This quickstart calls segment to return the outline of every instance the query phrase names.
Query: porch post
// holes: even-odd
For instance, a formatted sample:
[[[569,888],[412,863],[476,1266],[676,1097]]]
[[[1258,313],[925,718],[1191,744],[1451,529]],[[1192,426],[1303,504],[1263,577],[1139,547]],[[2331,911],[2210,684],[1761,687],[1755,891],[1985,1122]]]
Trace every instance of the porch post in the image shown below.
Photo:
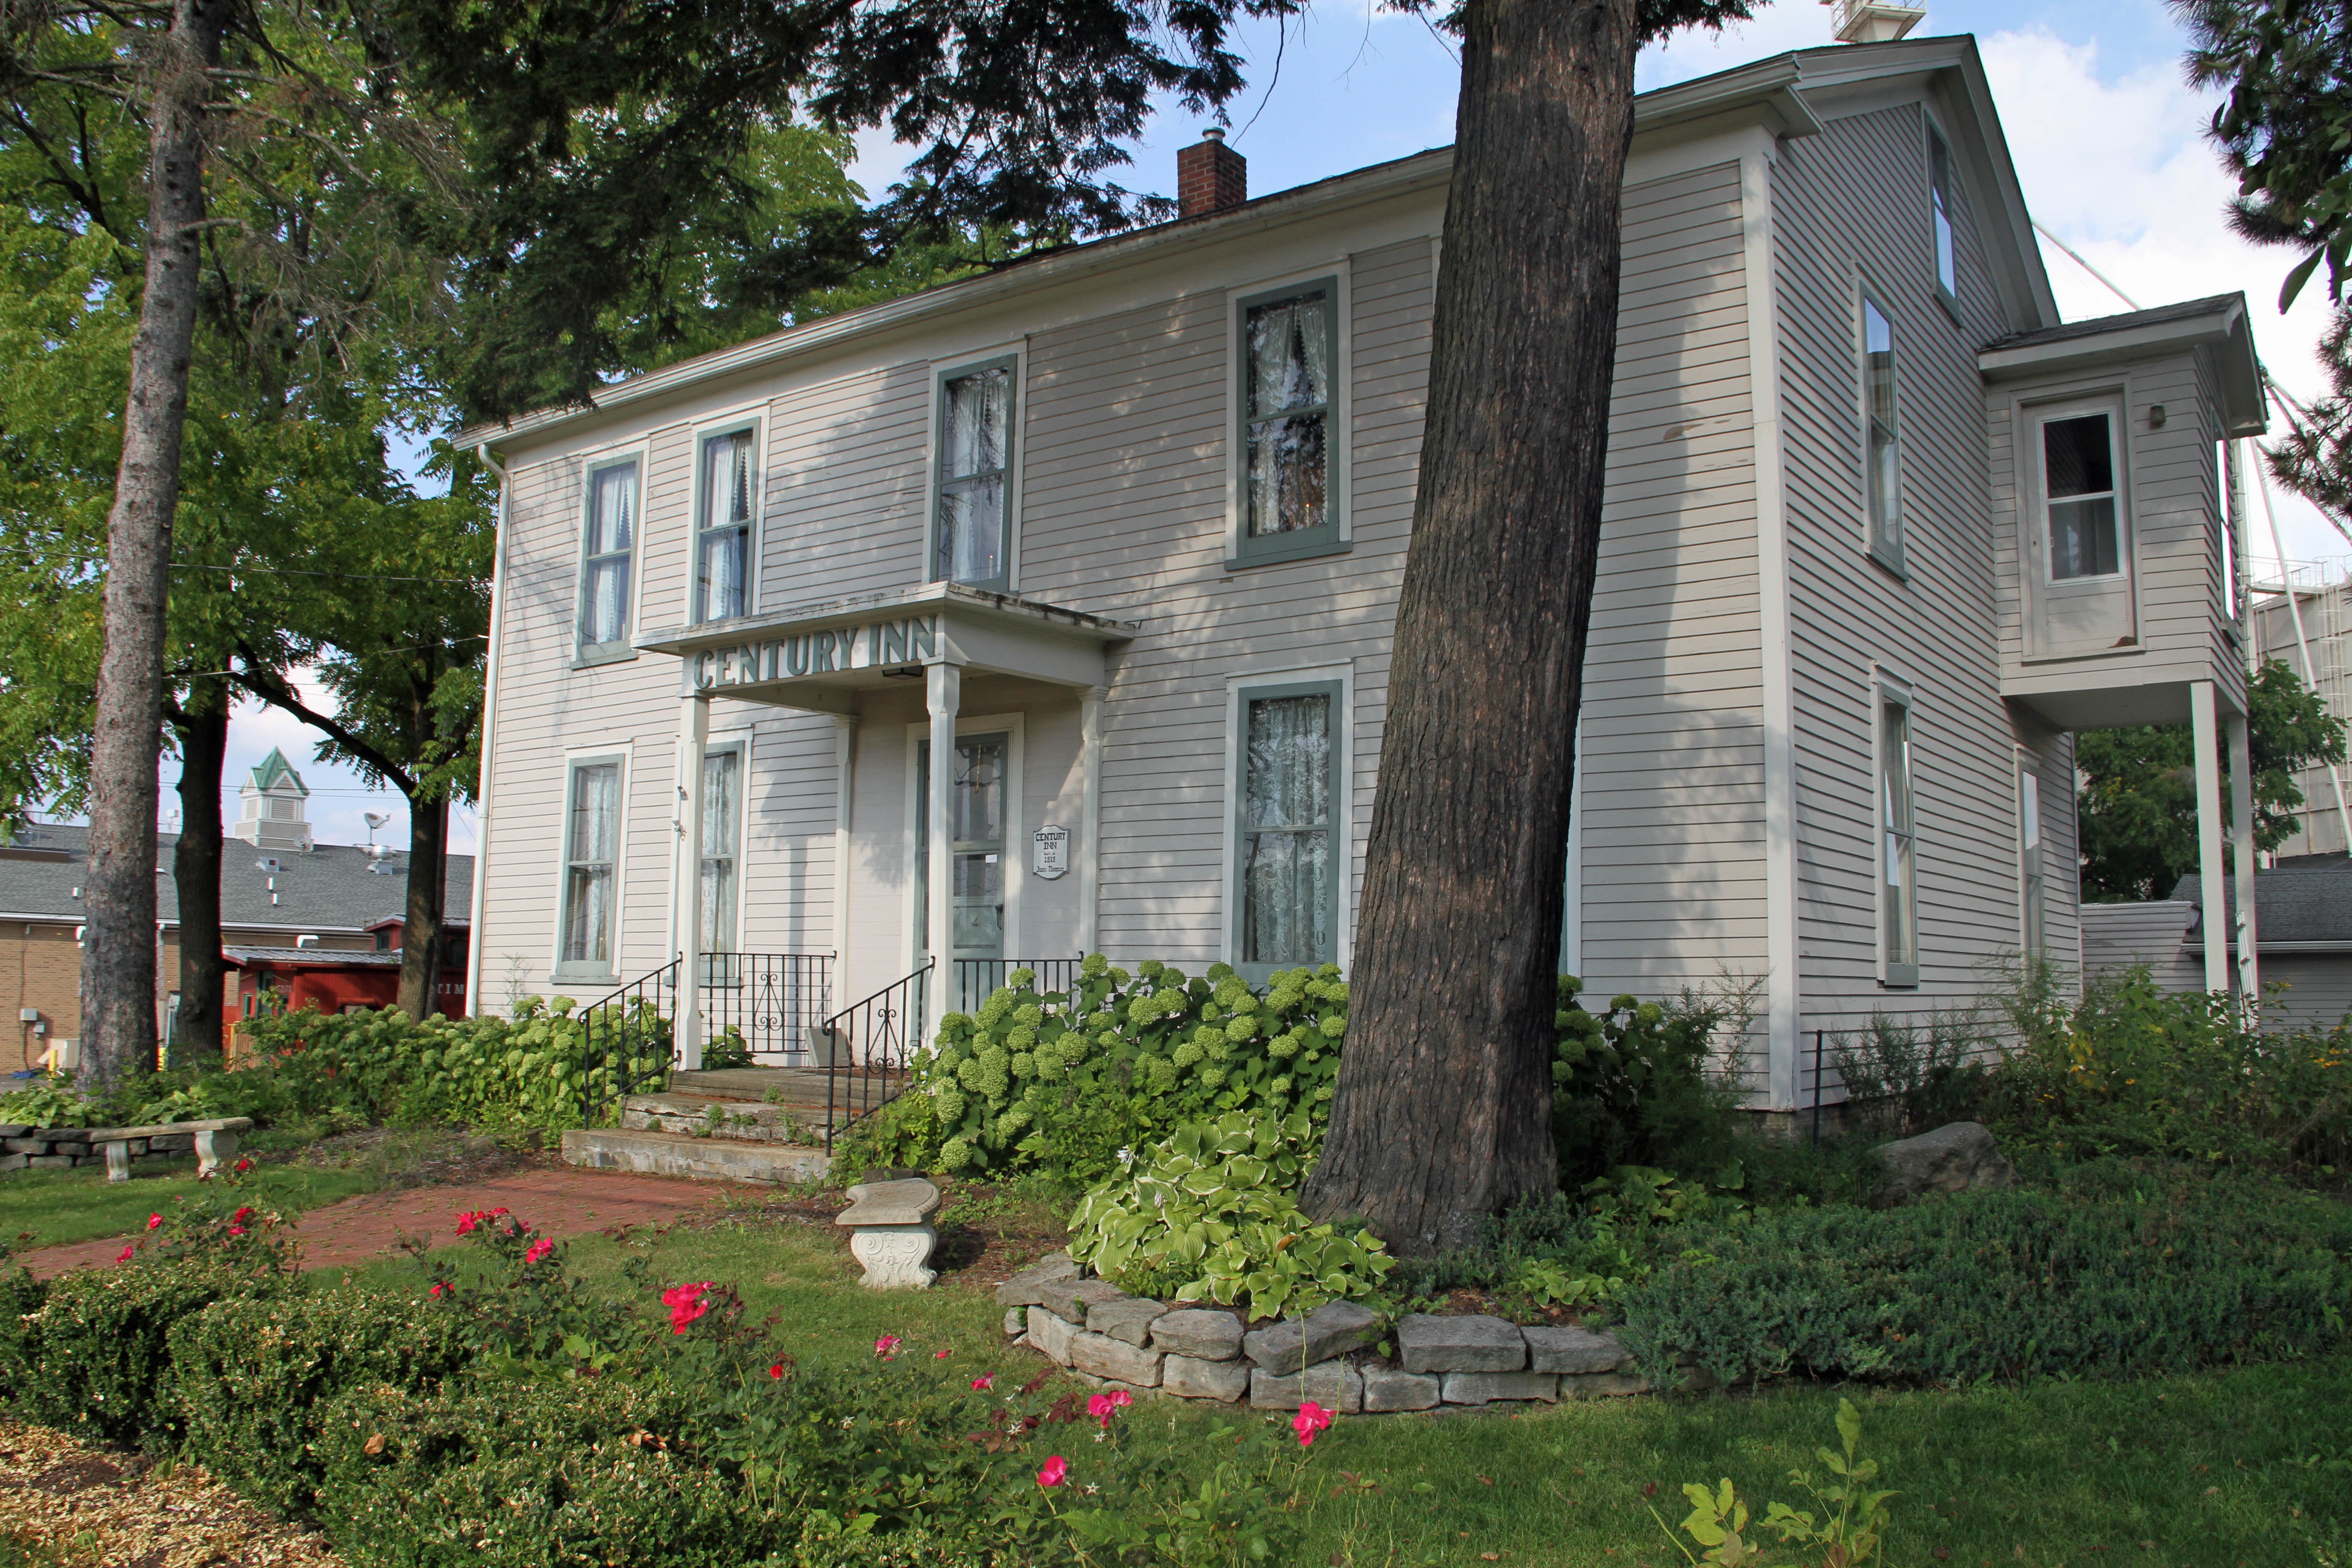
[[[854,746],[858,720],[855,716],[835,715],[834,719],[836,775],[836,827],[835,836],[832,936],[833,965],[826,1007],[828,1014],[843,1006],[848,993],[845,973],[850,917],[851,834],[854,791]]]
[[[951,979],[952,796],[955,778],[956,729],[961,696],[961,668],[943,661],[927,666],[927,694],[930,728],[930,746],[926,837],[929,847],[926,948],[935,965],[926,993],[924,1040],[934,1038],[947,1005]]]
[[[700,920],[701,848],[704,837],[702,775],[709,725],[709,699],[695,694],[682,702],[677,782],[677,795],[676,878],[673,894],[673,926],[679,962],[675,1047],[677,1063],[682,1070],[698,1070],[702,1065],[703,1028],[700,978],[702,963]]]
[[[1080,766],[1082,792],[1081,840],[1077,866],[1080,910],[1079,944],[1081,957],[1098,951],[1098,910],[1101,770],[1101,714],[1106,688],[1097,686],[1087,689],[1082,700]]]
[[[2224,723],[2231,790],[2231,825],[2236,909],[2232,932],[2236,944],[2236,979],[2241,1005],[2252,1019],[2261,1001],[2257,944],[2257,910],[2249,720],[2242,714],[2230,716]]]
[[[2224,838],[2216,690],[2210,680],[2190,682],[2200,887],[2206,990],[2227,994],[2230,987],[2229,940],[2231,924],[2225,911]]]

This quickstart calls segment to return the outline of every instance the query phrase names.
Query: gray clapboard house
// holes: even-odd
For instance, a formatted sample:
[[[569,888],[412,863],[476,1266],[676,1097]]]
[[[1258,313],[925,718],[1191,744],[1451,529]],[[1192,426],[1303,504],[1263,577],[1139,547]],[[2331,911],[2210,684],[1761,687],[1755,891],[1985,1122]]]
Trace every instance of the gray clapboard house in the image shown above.
[[[694,976],[680,1048],[730,1023],[764,1053],[807,1049],[808,1024],[931,970],[920,1006],[933,1016],[1021,961],[1160,958],[1190,969],[1348,962],[1381,738],[1391,627],[1411,520],[1450,153],[1442,149],[1251,200],[1240,156],[1210,137],[1180,155],[1183,218],[739,344],[467,437],[505,466],[473,978],[596,997],[658,974]],[[2059,321],[1974,42],[1958,37],[1801,51],[1642,97],[1625,184],[1623,288],[1602,555],[1589,655],[1563,961],[1600,993],[1656,995],[1735,975],[1763,983],[1749,1064],[1759,1106],[1805,1104],[1811,1031],[1968,1001],[2003,954],[2080,960],[2071,731],[2084,726],[2199,719],[2213,778],[2244,693],[2222,447],[2262,427],[2257,364],[2238,297],[2069,325]],[[2207,868],[2222,875],[2217,794]]]

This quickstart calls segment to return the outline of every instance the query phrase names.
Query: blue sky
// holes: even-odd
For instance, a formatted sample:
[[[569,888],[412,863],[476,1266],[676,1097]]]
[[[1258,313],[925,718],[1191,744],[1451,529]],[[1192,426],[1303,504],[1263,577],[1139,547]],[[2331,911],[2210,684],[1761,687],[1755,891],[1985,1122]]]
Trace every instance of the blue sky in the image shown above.
[[[2290,258],[2245,245],[2228,233],[2221,211],[2232,190],[2201,136],[2212,95],[2190,92],[2180,78],[2184,37],[2161,0],[2080,0],[2031,5],[2013,0],[1933,4],[1921,33],[1977,36],[2028,202],[2036,216],[2144,305],[2243,289],[2254,305],[2258,338],[2274,376],[2300,395],[2319,390],[2311,350],[2326,322],[2317,289],[2283,320],[2273,303]],[[1378,10],[1376,0],[1325,0],[1304,22],[1247,29],[1240,36],[1251,85],[1233,107],[1230,142],[1249,158],[1251,188],[1261,195],[1450,142],[1459,78],[1452,49],[1419,19]],[[312,787],[311,814],[322,842],[364,842],[364,810],[391,811],[390,841],[405,842],[405,813],[398,795],[366,791],[348,770],[310,762],[315,735],[283,716],[241,709],[232,727],[228,780],[233,784],[273,745],[282,747]],[[1832,11],[1813,0],[1779,0],[1724,35],[1685,34],[1644,52],[1638,73],[1643,89],[1666,85],[1790,49],[1830,44]],[[1197,139],[1201,120],[1172,111],[1155,120],[1122,184],[1172,194],[1175,150]],[[2069,320],[2127,308],[2068,258],[2044,245],[2053,289]],[[2280,511],[2290,559],[2345,559],[2352,550],[2305,504],[2286,501]],[[882,137],[863,140],[856,177],[877,194],[895,178],[902,155]],[[475,824],[461,812],[452,847],[471,849]]]

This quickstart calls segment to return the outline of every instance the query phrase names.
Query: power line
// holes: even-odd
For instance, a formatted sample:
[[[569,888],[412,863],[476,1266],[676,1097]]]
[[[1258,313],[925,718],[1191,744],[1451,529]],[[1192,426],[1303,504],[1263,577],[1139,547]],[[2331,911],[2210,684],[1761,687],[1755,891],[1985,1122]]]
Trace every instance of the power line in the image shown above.
[[[410,575],[367,573],[341,573],[313,570],[239,565],[217,565],[195,563],[173,563],[171,570],[204,570],[253,574],[257,574],[327,578],[348,581],[420,583],[461,585],[478,585],[486,579]]]

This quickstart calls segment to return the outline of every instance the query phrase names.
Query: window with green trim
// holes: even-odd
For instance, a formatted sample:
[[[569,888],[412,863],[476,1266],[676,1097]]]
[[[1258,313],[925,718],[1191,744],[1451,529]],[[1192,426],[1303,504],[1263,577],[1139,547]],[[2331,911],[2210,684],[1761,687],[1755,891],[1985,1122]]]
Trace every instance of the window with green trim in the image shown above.
[[[633,459],[593,468],[589,477],[576,654],[583,662],[629,654],[628,635],[633,556],[638,505],[638,468]]]
[[[1007,359],[943,375],[940,383],[937,484],[929,579],[1003,590],[1009,585],[1012,452],[1014,421],[1014,360]]]
[[[1904,571],[1904,551],[1896,355],[1889,316],[1866,294],[1861,304],[1863,345],[1864,483],[1869,552],[1892,571]]]
[[[1951,188],[1950,157],[1948,145],[1940,134],[1932,129],[1927,132],[1930,174],[1932,239],[1937,288],[1948,300],[1957,300],[1957,247]]]
[[[571,767],[567,795],[558,977],[604,977],[614,970],[618,896],[618,855],[621,826],[622,764],[618,758],[575,762]]]
[[[748,613],[751,533],[755,504],[754,432],[745,429],[705,437],[702,443],[702,473],[697,535],[694,619],[697,623],[738,617]]]
[[[1278,970],[1337,962],[1340,879],[1347,859],[1339,727],[1342,688],[1337,680],[1246,688],[1238,693],[1232,947],[1234,966],[1244,978],[1260,983]]]
[[[1244,300],[1238,306],[1240,522],[1236,565],[1301,558],[1342,548],[1334,499],[1337,492],[1339,365],[1337,344],[1338,287],[1335,279],[1325,279]]]
[[[1911,711],[1909,703],[1883,690],[1879,697],[1878,752],[1879,770],[1877,813],[1881,843],[1880,873],[1881,959],[1883,983],[1892,986],[1916,986],[1918,981],[1916,857]]]

